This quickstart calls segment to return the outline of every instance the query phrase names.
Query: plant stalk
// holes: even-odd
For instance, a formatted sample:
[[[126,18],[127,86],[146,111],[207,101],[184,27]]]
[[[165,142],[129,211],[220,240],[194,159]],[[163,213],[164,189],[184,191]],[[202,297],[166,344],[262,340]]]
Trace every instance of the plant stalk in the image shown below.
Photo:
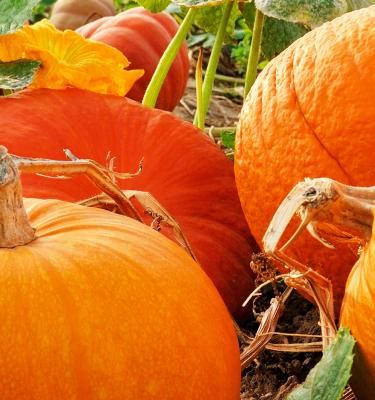
[[[245,79],[244,98],[245,99],[256,79],[257,73],[257,68],[259,60],[260,53],[261,47],[262,34],[264,22],[264,14],[260,10],[256,9],[255,19],[253,29],[252,39],[246,73]]]
[[[211,53],[204,79],[203,86],[203,99],[202,106],[203,110],[201,111],[197,109],[194,120],[194,124],[197,124],[199,112],[203,117],[203,125],[204,127],[205,119],[207,114],[208,108],[212,93],[216,70],[218,65],[227,25],[234,3],[234,1],[227,0],[216,36],[214,44]]]
[[[190,8],[178,30],[176,34],[163,54],[148,86],[143,98],[142,104],[147,107],[155,107],[160,91],[171,66],[177,55],[190,29],[197,11],[197,8]]]
[[[203,55],[202,50],[200,47],[196,68],[195,78],[196,82],[196,86],[197,108],[197,118],[198,116],[197,124],[193,123],[199,128],[204,130],[204,124],[203,105],[203,101],[202,80],[202,61]]]

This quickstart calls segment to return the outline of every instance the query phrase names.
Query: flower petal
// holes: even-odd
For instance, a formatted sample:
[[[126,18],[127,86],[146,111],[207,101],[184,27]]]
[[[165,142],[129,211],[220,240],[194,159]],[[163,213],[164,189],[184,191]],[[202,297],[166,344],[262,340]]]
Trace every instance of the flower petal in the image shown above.
[[[71,86],[105,94],[115,94],[123,97],[131,88],[135,81],[143,75],[143,70],[124,70],[129,64],[127,58],[118,50],[106,44],[83,38],[80,34],[70,30],[62,31],[57,30],[48,20],[43,20],[33,25],[26,26],[12,34],[0,36],[0,61],[10,61],[23,58],[42,61],[42,66],[38,72],[35,79],[30,87],[35,88],[46,88],[61,89]]]

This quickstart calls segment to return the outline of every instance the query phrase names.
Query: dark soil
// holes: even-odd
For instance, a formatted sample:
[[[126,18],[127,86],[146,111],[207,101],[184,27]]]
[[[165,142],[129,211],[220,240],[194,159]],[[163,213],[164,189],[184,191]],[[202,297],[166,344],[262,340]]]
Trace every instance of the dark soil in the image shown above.
[[[241,400],[280,400],[285,399],[287,394],[298,384],[303,382],[311,368],[321,359],[321,353],[311,353],[283,352],[264,350],[248,369],[243,372],[241,394]],[[277,332],[316,335],[320,335],[320,329],[318,325],[319,315],[317,308],[312,304],[300,296],[297,292],[293,292],[287,303],[283,314],[277,326]],[[269,307],[269,300],[274,296],[272,286],[266,288],[263,296],[259,298],[254,305],[256,318]],[[305,343],[320,340],[317,338],[275,335],[271,343]],[[252,322],[243,331],[254,337],[258,327],[258,323]]]

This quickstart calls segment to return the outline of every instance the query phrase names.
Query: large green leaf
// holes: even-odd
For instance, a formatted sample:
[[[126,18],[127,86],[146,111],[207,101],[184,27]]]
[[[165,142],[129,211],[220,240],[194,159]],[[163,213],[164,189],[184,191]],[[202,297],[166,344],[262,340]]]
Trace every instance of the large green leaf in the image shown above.
[[[266,16],[263,29],[261,48],[263,55],[270,60],[287,48],[296,40],[301,37],[309,31],[305,26],[298,24]],[[247,3],[242,8],[242,13],[250,29],[253,29],[255,14],[255,8],[254,3]]]
[[[300,23],[312,27],[318,26],[343,14],[348,11],[348,5],[346,0],[255,0],[256,7],[266,15],[272,17],[296,23]]]
[[[337,335],[334,343],[325,351],[321,360],[309,373],[304,383],[296,388],[288,395],[287,400],[339,400],[349,380],[353,361],[353,348],[355,343],[354,338],[350,335],[349,330],[345,328],[341,328]]]
[[[163,11],[169,5],[171,1],[169,0],[137,0],[138,3],[143,7],[149,10],[150,11],[155,13]]]
[[[22,26],[26,20],[28,20],[32,15],[32,11],[35,6],[39,3],[39,0],[0,0],[0,34],[4,34],[15,30]]]
[[[349,10],[347,11],[352,11],[358,9],[365,8],[367,7],[375,4],[375,0],[347,0]]]
[[[213,7],[223,5],[226,3],[226,0],[171,0],[174,2],[173,3],[190,8],[202,8]]]
[[[220,5],[209,7],[200,8],[197,12],[195,18],[194,23],[202,29],[207,32],[214,34],[217,32],[220,22],[222,18],[225,5]],[[236,21],[240,14],[237,4],[235,3],[231,11],[231,12],[226,29],[226,35],[224,41],[228,42],[230,38],[234,31]]]
[[[32,81],[36,72],[41,64],[39,61],[27,60],[16,60],[18,61],[6,62],[0,62],[0,88],[5,89],[9,89],[14,90],[21,89],[29,85]]]

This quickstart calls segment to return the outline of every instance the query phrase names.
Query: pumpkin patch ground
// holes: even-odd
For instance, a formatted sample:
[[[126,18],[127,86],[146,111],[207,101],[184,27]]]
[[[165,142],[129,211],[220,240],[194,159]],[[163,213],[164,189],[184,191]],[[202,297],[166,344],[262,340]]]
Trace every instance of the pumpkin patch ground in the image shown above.
[[[0,400],[328,400],[373,400],[375,396],[375,287],[373,278],[375,273],[375,178],[372,152],[375,134],[375,0],[301,1],[272,0],[251,2],[190,0],[0,0],[0,362]]]

